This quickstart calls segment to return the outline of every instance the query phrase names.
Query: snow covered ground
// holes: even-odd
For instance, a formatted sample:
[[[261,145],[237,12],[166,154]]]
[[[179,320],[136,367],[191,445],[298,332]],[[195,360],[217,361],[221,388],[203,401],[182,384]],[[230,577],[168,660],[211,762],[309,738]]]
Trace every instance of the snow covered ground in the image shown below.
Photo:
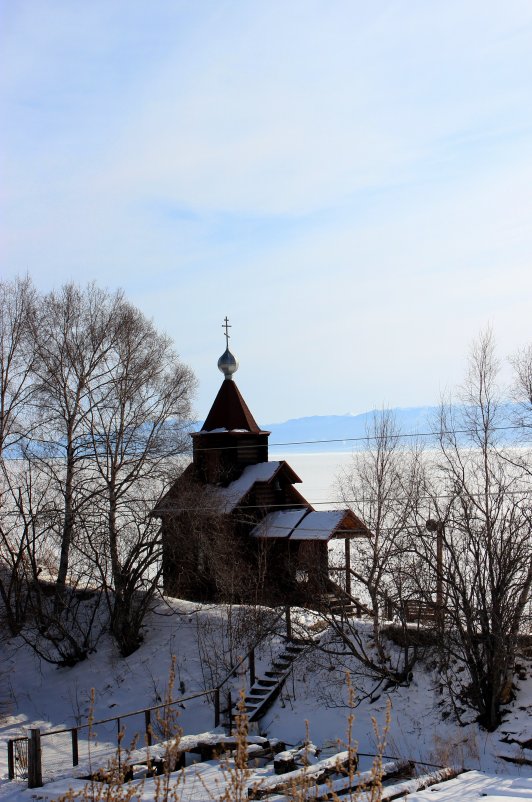
[[[161,702],[165,698],[173,655],[176,675],[173,697],[188,695],[216,685],[233,661],[247,651],[246,612],[233,607],[229,616],[227,608],[205,607],[183,601],[169,600],[158,607],[148,618],[144,642],[139,650],[126,659],[119,657],[111,640],[104,637],[86,661],[68,670],[38,661],[29,648],[18,639],[7,644],[0,653],[0,741],[0,802],[19,802],[32,796],[23,783],[7,783],[7,739],[24,733],[32,725],[44,731],[86,722],[91,706],[91,688],[94,688],[94,719],[104,719]],[[531,765],[509,763],[504,757],[532,761],[532,671],[529,665],[518,683],[517,697],[508,710],[498,733],[486,734],[474,724],[459,727],[440,693],[437,671],[429,660],[416,669],[411,686],[388,693],[371,693],[371,683],[357,678],[360,702],[355,711],[354,734],[362,754],[376,751],[372,717],[383,725],[388,702],[392,708],[386,755],[442,765],[453,765],[470,770],[455,780],[410,795],[409,800],[419,800],[532,799]],[[302,744],[308,723],[311,738],[327,755],[346,734],[345,681],[341,672],[318,667],[312,656],[300,659],[277,701],[261,721],[261,730],[289,745]],[[287,454],[285,458],[304,481],[300,491],[321,510],[333,506],[335,493],[331,478],[351,459],[349,454]],[[42,738],[45,779],[59,778],[70,772],[70,735]],[[214,728],[213,700],[202,698],[186,702],[178,708],[180,728],[189,735]],[[205,782],[214,794],[221,767],[207,762],[186,771],[201,773],[201,779],[187,781],[187,798],[196,802],[204,797]],[[93,760],[102,759],[112,748],[116,738],[116,721],[96,727],[96,737],[91,747]],[[257,655],[257,675],[268,668],[281,641],[273,639]],[[126,742],[143,727],[143,715],[120,721],[126,728]],[[64,792],[72,781],[61,779],[58,786],[44,786],[51,799]],[[87,759],[87,743],[80,733],[80,763]],[[143,799],[151,799],[148,780],[142,791]],[[372,759],[361,757],[361,769],[367,769]],[[243,675],[234,682],[234,690],[244,683]]]
[[[29,648],[18,639],[10,642],[0,655],[1,698],[6,715],[0,723],[0,795],[1,802],[19,802],[32,796],[23,783],[7,783],[7,739],[24,733],[29,726],[39,726],[43,730],[82,723],[89,715],[91,688],[95,689],[94,718],[99,720],[155,704],[164,699],[173,655],[176,674],[174,698],[214,686],[248,641],[245,608],[230,609],[232,626],[228,626],[228,608],[204,607],[187,602],[168,600],[152,613],[147,623],[145,640],[140,649],[128,658],[119,658],[111,641],[105,637],[86,661],[68,670],[39,662]],[[462,766],[471,771],[438,790],[437,800],[508,799],[532,799],[531,767],[507,763],[503,757],[532,759],[526,743],[532,739],[532,682],[530,665],[526,669],[526,678],[520,679],[516,700],[510,705],[499,733],[487,734],[472,723],[464,727],[456,725],[440,693],[435,664],[427,660],[416,669],[411,685],[389,693],[373,692],[369,681],[356,677],[360,702],[355,711],[354,733],[360,753],[375,753],[376,745],[372,717],[382,726],[388,703],[392,709],[386,752],[391,758],[408,758],[433,764]],[[302,744],[308,723],[311,740],[327,754],[346,736],[345,684],[341,672],[318,666],[311,654],[295,663],[295,671],[277,700],[261,722],[260,731],[289,745]],[[185,734],[204,732],[214,727],[213,700],[202,698],[186,702],[178,709],[180,726]],[[70,736],[62,735],[42,739],[44,774],[49,779],[69,773]],[[96,761],[116,740],[116,721],[95,728],[97,737],[91,748]],[[268,668],[282,641],[275,639],[264,646],[257,655],[257,675]],[[143,726],[143,716],[121,720],[126,726],[126,742]],[[434,789],[412,794],[411,800],[436,799]],[[192,782],[187,783],[187,800],[203,800],[202,791],[194,795]],[[199,771],[213,776],[221,770],[205,762]],[[87,745],[80,733],[80,764],[86,759]],[[150,799],[149,783],[143,788],[143,799]],[[361,770],[370,766],[370,758],[362,759]],[[65,780],[59,788],[66,791]],[[235,683],[244,683],[243,675]]]

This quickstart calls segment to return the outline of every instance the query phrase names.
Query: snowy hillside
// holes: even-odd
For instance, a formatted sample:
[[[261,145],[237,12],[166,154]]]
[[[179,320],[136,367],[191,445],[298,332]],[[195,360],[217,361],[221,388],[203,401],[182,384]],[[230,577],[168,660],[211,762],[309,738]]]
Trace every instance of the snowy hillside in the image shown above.
[[[215,686],[253,638],[248,611],[244,608],[203,607],[189,602],[166,600],[149,616],[143,645],[130,658],[119,658],[110,640],[105,637],[86,661],[68,669],[40,663],[27,646],[17,639],[8,643],[1,656],[2,703],[7,714],[0,725],[0,798],[13,798],[14,784],[7,784],[7,739],[25,733],[27,726],[38,726],[43,730],[84,723],[89,713],[91,688],[95,691],[94,718],[105,719],[162,702],[167,691],[169,668],[175,655],[174,698]],[[382,726],[388,703],[392,707],[386,754],[394,758],[407,758],[440,765],[458,765],[470,769],[517,774],[520,768],[505,761],[501,756],[521,758],[530,753],[519,745],[532,739],[532,683],[530,667],[523,669],[516,698],[510,706],[499,732],[489,735],[472,723],[464,727],[457,726],[440,691],[435,661],[430,656],[416,668],[411,685],[388,693],[360,675],[359,666],[351,666],[358,696],[353,733],[361,753],[374,753],[376,748],[372,717]],[[324,664],[317,652],[310,651],[294,663],[293,672],[278,698],[260,723],[260,732],[292,746],[304,742],[307,720],[312,742],[326,751],[345,738],[347,715],[344,671]],[[179,709],[179,724],[185,734],[201,733],[213,729],[214,719],[212,700],[201,698],[184,703]],[[50,779],[68,772],[70,741],[65,735],[43,740],[43,769]],[[279,649],[280,637],[267,639],[257,654],[257,675],[266,669]],[[116,721],[96,728],[97,741],[93,746],[94,754],[115,742]],[[126,740],[131,738],[135,729],[142,731],[143,717],[127,720]],[[244,675],[235,681],[235,689],[245,683]],[[80,761],[85,748],[80,739]],[[366,768],[370,762],[368,757],[360,766]]]

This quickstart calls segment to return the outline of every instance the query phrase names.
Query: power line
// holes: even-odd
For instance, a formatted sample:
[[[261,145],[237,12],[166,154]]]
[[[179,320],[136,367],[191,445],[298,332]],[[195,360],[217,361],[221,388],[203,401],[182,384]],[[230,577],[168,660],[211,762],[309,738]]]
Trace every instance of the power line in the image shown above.
[[[383,435],[375,434],[367,434],[362,436],[309,440],[292,441],[277,443],[268,443],[268,448],[277,448],[289,446],[338,443],[378,441],[383,440],[399,440],[403,438],[429,437],[438,438],[445,436],[464,434],[473,435],[474,430],[470,429],[454,429],[426,432],[388,433]],[[239,448],[243,450],[260,447],[260,443],[247,446],[241,444],[239,445],[223,446],[212,448],[196,448],[195,451],[217,451],[234,450]],[[518,425],[508,425],[506,426],[490,427],[489,432],[516,430],[521,430],[529,427]]]
[[[472,436],[476,433],[472,427],[465,429],[453,429],[425,432],[402,432],[381,434],[369,434],[353,437],[344,437],[291,441],[276,443],[268,443],[263,446],[257,443],[247,445],[243,444],[211,447],[196,447],[193,452],[226,451],[240,449],[244,451],[267,446],[270,449],[290,446],[313,445],[340,443],[369,442],[385,440],[395,440],[419,438],[438,438],[465,434]],[[531,426],[514,424],[505,426],[489,427],[489,433],[494,432],[531,429]],[[185,454],[190,453],[190,449],[168,456],[185,456]],[[24,461],[26,457],[13,457],[7,458],[11,461]],[[80,458],[80,461],[93,458],[87,454]],[[6,446],[5,450],[18,447],[16,443],[12,446]],[[230,429],[225,432],[217,432],[216,434],[230,433]],[[477,432],[483,432],[480,426]],[[55,445],[62,447],[61,442]],[[205,435],[212,434],[205,431]]]
[[[322,501],[308,502],[311,507],[336,505],[331,512],[340,511],[339,505],[367,505],[375,502],[375,498],[370,496],[359,498],[333,499]],[[165,504],[162,513],[178,513],[223,514],[218,506],[191,506],[169,505]],[[262,511],[266,510],[277,511],[307,509],[302,506],[294,503],[282,503],[245,505],[234,507],[240,511]],[[499,495],[510,496],[521,496],[527,499],[531,494],[531,490],[524,489],[520,490],[493,491],[487,494],[492,499]],[[440,494],[436,495],[425,495],[416,497],[418,502],[427,502],[446,501],[457,498],[457,494]],[[474,493],[469,491],[464,495],[471,498],[482,498],[487,495],[483,492]],[[3,510],[3,515],[15,517],[20,514],[15,510]],[[398,502],[408,499],[408,495],[395,495],[393,501]],[[124,499],[124,505],[131,501],[131,499]],[[239,519],[243,522],[249,523],[249,520]],[[40,514],[49,514],[47,510]],[[232,511],[224,514],[230,515]]]
[[[294,503],[284,503],[262,504],[235,506],[239,510],[271,510],[275,511],[303,509],[302,505]],[[369,496],[368,497],[356,498],[334,499],[323,501],[309,502],[310,506],[337,505],[343,505],[357,504],[361,505],[375,503],[375,497]],[[488,493],[482,492],[468,492],[464,494],[466,498],[482,498],[488,495],[491,499],[500,495],[529,497],[532,491],[524,488],[520,490],[493,491]],[[203,506],[185,507],[174,505],[164,505],[164,512],[182,512],[221,513],[218,506]],[[459,494],[450,494],[426,495],[418,496],[416,500],[431,502],[449,500],[457,498]],[[409,499],[408,494],[394,496],[394,502]]]

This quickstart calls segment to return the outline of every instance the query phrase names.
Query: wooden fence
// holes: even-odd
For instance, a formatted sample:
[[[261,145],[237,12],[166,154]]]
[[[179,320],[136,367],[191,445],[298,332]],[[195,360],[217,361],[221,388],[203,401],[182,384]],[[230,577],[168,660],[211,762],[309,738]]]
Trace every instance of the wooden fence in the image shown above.
[[[132,711],[117,716],[90,722],[73,727],[42,732],[37,728],[29,729],[29,736],[22,736],[8,740],[8,780],[27,778],[29,788],[41,787],[43,783],[42,766],[42,739],[52,736],[70,733],[72,767],[79,766],[79,733],[86,730],[90,734],[97,726],[116,722],[116,741],[118,750],[123,732],[123,723],[126,719],[136,716],[144,716],[144,738],[147,746],[151,746],[153,738],[153,714],[184,702],[203,697],[212,697],[214,712],[214,727],[219,727],[223,710],[221,704],[222,690],[241,667],[247,663],[246,673],[249,673],[250,687],[255,683],[255,650],[266,637],[274,633],[274,628],[279,621],[285,618],[285,633],[277,633],[288,640],[292,639],[292,627],[290,606],[282,610],[243,658],[238,661],[216,687],[168,701],[153,706]],[[232,726],[231,713],[232,701],[229,693],[228,700],[229,730]]]

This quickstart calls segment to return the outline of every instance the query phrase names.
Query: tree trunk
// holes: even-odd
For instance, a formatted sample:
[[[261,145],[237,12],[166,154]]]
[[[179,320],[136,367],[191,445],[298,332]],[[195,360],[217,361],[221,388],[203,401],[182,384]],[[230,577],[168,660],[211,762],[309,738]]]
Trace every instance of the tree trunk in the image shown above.
[[[73,481],[74,479],[75,465],[74,454],[72,443],[72,433],[70,428],[68,435],[66,470],[64,504],[64,514],[60,554],[60,558],[58,574],[56,582],[55,611],[57,613],[63,601],[66,587],[66,581],[68,573],[70,548],[72,541],[74,529]]]

